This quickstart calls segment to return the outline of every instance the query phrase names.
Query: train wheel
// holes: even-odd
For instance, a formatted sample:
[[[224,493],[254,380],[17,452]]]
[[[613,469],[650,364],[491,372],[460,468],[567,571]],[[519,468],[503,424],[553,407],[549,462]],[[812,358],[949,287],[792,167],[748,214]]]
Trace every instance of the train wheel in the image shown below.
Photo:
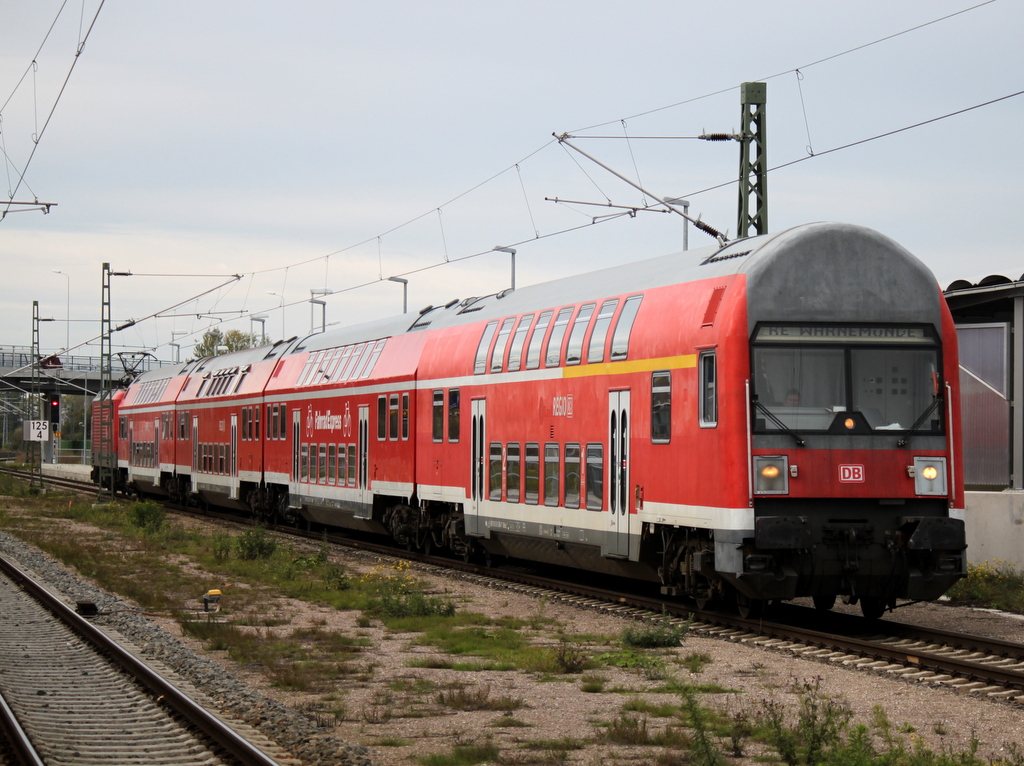
[[[836,602],[836,597],[835,593],[830,595],[816,595],[812,597],[815,609],[821,611],[828,611],[832,609]]]
[[[737,592],[736,599],[737,610],[741,618],[746,619],[755,619],[763,616],[767,603],[764,599],[753,599]]]
[[[886,609],[886,603],[885,599],[877,597],[861,597],[860,602],[861,610],[863,615],[866,619],[873,620],[879,619],[884,613]]]

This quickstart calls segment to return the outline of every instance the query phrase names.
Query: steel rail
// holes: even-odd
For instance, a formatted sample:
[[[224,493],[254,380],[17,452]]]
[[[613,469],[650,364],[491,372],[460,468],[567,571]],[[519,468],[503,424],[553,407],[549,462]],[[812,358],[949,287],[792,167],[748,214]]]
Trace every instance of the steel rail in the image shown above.
[[[164,702],[190,724],[204,733],[217,745],[245,766],[279,766],[278,762],[266,755],[136,657],[130,653],[83,618],[43,586],[5,557],[0,554],[0,569],[84,640],[109,657],[118,665],[156,694],[158,702]]]
[[[6,735],[7,744],[14,751],[22,766],[46,766],[41,758],[4,697],[0,693],[0,732]]]

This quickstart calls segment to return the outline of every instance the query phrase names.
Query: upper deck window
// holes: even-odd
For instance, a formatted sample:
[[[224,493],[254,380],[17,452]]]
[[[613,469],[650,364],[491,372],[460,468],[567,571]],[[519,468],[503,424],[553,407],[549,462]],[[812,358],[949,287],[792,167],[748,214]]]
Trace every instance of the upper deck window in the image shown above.
[[[752,394],[756,397],[754,430],[762,432],[789,429],[799,433],[830,430],[837,421],[852,431],[904,431],[914,427],[922,433],[942,433],[944,409],[936,405],[942,390],[938,347],[931,333],[923,327],[829,326],[761,326],[757,330],[752,347]]]
[[[535,315],[533,314],[527,314],[520,318],[519,322],[512,340],[507,366],[508,372],[521,370],[522,358],[528,331]]]
[[[496,320],[487,323],[485,327],[479,343],[475,360],[474,369],[474,374],[481,374],[487,372],[487,353],[496,328],[498,323]]]
[[[603,362],[605,357],[605,347],[608,330],[618,304],[618,299],[604,301],[598,314],[590,340],[589,345],[587,359],[590,364]]]
[[[543,345],[545,334],[553,314],[552,310],[541,312],[536,325],[530,338],[526,362],[526,369],[536,369],[540,367],[541,351]]]
[[[562,345],[562,341],[567,330],[569,322],[575,307],[565,307],[560,310],[557,315],[547,344],[547,348],[545,356],[545,367],[555,367],[559,365],[561,360]]]
[[[514,318],[510,317],[503,321],[499,330],[492,354],[490,368],[490,372],[501,372],[504,364],[504,355],[508,339],[511,333]]]
[[[611,347],[610,360],[615,361],[625,360],[628,355],[629,340],[632,327],[642,299],[642,295],[636,295],[627,299],[619,316],[613,335]]]
[[[592,303],[582,306],[573,324],[566,350],[566,365],[576,365],[581,363],[583,346],[585,335],[590,323],[596,304]]]

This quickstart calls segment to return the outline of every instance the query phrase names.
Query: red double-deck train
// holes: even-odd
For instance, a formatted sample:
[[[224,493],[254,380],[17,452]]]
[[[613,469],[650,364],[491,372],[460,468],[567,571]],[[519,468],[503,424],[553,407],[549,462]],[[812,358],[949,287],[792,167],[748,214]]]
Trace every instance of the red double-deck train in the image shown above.
[[[512,291],[455,301],[420,312],[147,372],[114,397],[115,481],[138,491],[248,510],[259,519],[314,523],[386,533],[410,547],[523,558],[658,582],[664,592],[705,601],[728,597],[745,612],[773,600],[809,596],[824,610],[840,596],[875,617],[900,599],[935,599],[964,574],[966,568],[956,335],[950,314],[931,271],[896,243],[865,228],[828,222],[634,263]]]

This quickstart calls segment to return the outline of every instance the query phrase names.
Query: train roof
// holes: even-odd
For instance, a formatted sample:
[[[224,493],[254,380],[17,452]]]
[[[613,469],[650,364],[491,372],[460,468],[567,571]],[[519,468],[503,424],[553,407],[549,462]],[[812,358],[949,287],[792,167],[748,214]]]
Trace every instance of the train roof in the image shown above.
[[[166,368],[143,376],[218,370],[294,353],[309,352],[430,329],[445,328],[692,281],[746,275],[748,312],[751,329],[759,317],[770,317],[775,321],[821,321],[823,313],[836,322],[929,322],[941,328],[941,292],[930,270],[900,245],[874,230],[850,224],[825,222],[800,225],[781,232],[734,241],[730,244],[677,252],[485,296],[467,298],[415,312],[282,341],[275,344],[191,362],[193,368]]]
[[[941,328],[941,292],[933,274],[923,263],[896,242],[872,229],[851,224],[826,222],[800,225],[777,233],[734,241],[723,247],[715,246],[678,252],[481,297],[468,298],[425,310],[416,316],[410,314],[314,335],[298,343],[294,350],[313,350],[421,330],[455,326],[681,283],[746,274],[750,329],[759,317],[770,317],[775,321],[821,321],[824,314],[834,322],[929,322]]]

